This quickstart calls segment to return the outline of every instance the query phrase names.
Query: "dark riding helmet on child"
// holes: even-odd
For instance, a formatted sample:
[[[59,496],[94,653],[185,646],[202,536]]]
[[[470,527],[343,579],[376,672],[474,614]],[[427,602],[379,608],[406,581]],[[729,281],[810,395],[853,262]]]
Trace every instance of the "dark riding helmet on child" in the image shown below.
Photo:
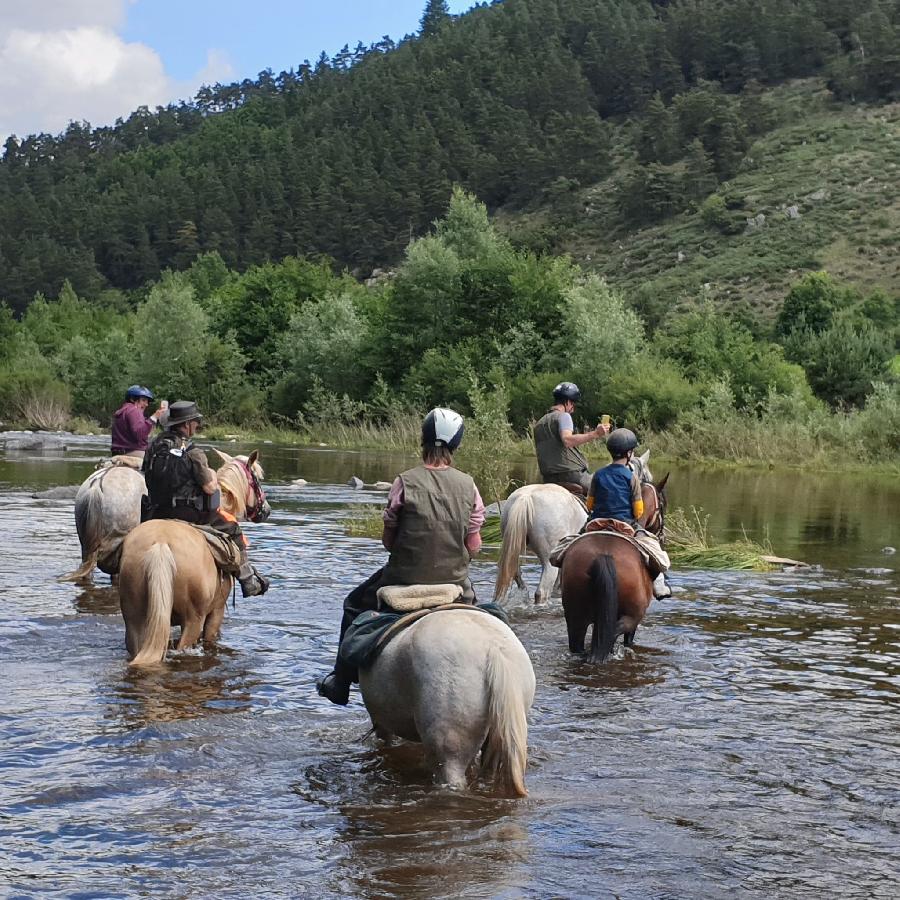
[[[445,447],[452,452],[456,450],[461,442],[464,431],[464,422],[462,416],[452,410],[445,408],[434,408],[428,414],[423,422],[422,429],[422,442],[423,446]]]
[[[629,451],[633,451],[638,445],[638,440],[635,434],[631,430],[624,428],[620,428],[611,432],[606,440],[606,446],[614,460],[615,459],[625,457]]]
[[[581,398],[581,392],[577,385],[571,382],[564,381],[556,385],[553,391],[553,397],[555,402],[560,403],[567,401],[575,403],[579,402]]]
[[[127,388],[125,396],[127,400],[135,400],[145,398],[151,401],[154,400],[154,394],[147,388],[137,384],[135,384]]]

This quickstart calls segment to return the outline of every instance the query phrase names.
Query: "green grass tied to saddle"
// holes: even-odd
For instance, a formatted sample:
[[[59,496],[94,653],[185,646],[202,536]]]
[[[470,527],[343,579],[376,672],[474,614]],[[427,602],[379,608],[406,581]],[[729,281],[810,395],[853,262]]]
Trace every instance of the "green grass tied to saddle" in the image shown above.
[[[455,602],[434,606],[427,606],[411,612],[400,612],[390,609],[369,610],[359,615],[349,627],[340,646],[339,654],[344,663],[355,668],[366,668],[370,666],[390,640],[410,625],[424,616],[461,608],[474,609],[494,616],[509,625],[508,615],[500,606],[490,601],[473,605]]]

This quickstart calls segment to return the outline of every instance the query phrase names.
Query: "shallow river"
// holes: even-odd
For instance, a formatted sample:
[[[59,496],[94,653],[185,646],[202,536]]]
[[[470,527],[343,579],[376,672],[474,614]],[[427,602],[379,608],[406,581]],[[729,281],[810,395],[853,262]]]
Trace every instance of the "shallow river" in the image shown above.
[[[230,608],[217,654],[177,656],[158,672],[128,672],[116,594],[102,574],[91,591],[55,579],[79,562],[71,501],[34,500],[30,493],[51,485],[79,483],[103,450],[89,439],[77,439],[64,455],[0,454],[0,896],[333,897],[898,897],[900,886],[900,587],[896,557],[880,551],[899,544],[900,483],[840,476],[672,471],[670,504],[703,507],[718,537],[769,538],[775,552],[814,563],[812,573],[675,572],[675,598],[654,604],[633,650],[597,669],[569,655],[559,601],[544,611],[516,607],[512,625],[533,658],[538,687],[529,732],[528,799],[502,801],[481,790],[454,794],[431,787],[415,745],[381,749],[367,736],[368,718],[357,693],[345,710],[316,697],[313,682],[331,663],[343,594],[383,563],[378,542],[345,537],[339,522],[362,494],[342,485],[355,473],[368,481],[391,478],[406,461],[385,456],[263,446],[272,518],[251,531],[253,558],[274,576],[270,593]],[[473,564],[476,589],[491,594],[495,566],[486,558]],[[312,483],[301,490],[288,483],[301,475]],[[535,585],[537,566],[528,565],[525,577]]]

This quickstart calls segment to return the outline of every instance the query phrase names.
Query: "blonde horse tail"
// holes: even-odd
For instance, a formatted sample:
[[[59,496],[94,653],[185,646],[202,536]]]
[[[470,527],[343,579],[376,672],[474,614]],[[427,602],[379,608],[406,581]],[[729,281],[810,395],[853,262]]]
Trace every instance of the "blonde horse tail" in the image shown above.
[[[511,664],[500,648],[495,645],[490,650],[487,665],[489,698],[488,729],[482,750],[482,774],[493,779],[494,787],[508,794],[523,797],[528,795],[524,780],[527,758],[527,712],[520,686],[513,677]]]
[[[142,641],[141,645],[129,663],[133,666],[157,665],[163,661],[169,644],[171,625],[171,616],[174,600],[174,584],[176,569],[176,562],[169,545],[162,543],[154,543],[144,555],[143,561],[147,606]]]
[[[103,539],[102,492],[101,477],[91,483],[84,496],[76,502],[75,511],[76,528],[82,551],[82,563],[77,569],[60,577],[60,581],[78,581],[90,578],[97,561],[99,548]]]
[[[526,551],[528,532],[532,524],[534,512],[533,502],[530,494],[521,494],[509,506],[503,534],[500,559],[498,563],[498,571],[494,595],[495,602],[500,600],[506,593],[519,570],[521,557]]]

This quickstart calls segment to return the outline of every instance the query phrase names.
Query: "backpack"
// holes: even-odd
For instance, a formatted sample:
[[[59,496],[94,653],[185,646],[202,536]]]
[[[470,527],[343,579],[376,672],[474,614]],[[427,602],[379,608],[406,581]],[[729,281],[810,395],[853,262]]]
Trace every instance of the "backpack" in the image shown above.
[[[175,438],[162,435],[154,442],[144,463],[144,474],[151,507],[164,508],[173,506],[176,498],[189,498],[194,491],[193,468],[187,452],[194,446],[189,443],[183,448],[178,446],[179,441]]]

